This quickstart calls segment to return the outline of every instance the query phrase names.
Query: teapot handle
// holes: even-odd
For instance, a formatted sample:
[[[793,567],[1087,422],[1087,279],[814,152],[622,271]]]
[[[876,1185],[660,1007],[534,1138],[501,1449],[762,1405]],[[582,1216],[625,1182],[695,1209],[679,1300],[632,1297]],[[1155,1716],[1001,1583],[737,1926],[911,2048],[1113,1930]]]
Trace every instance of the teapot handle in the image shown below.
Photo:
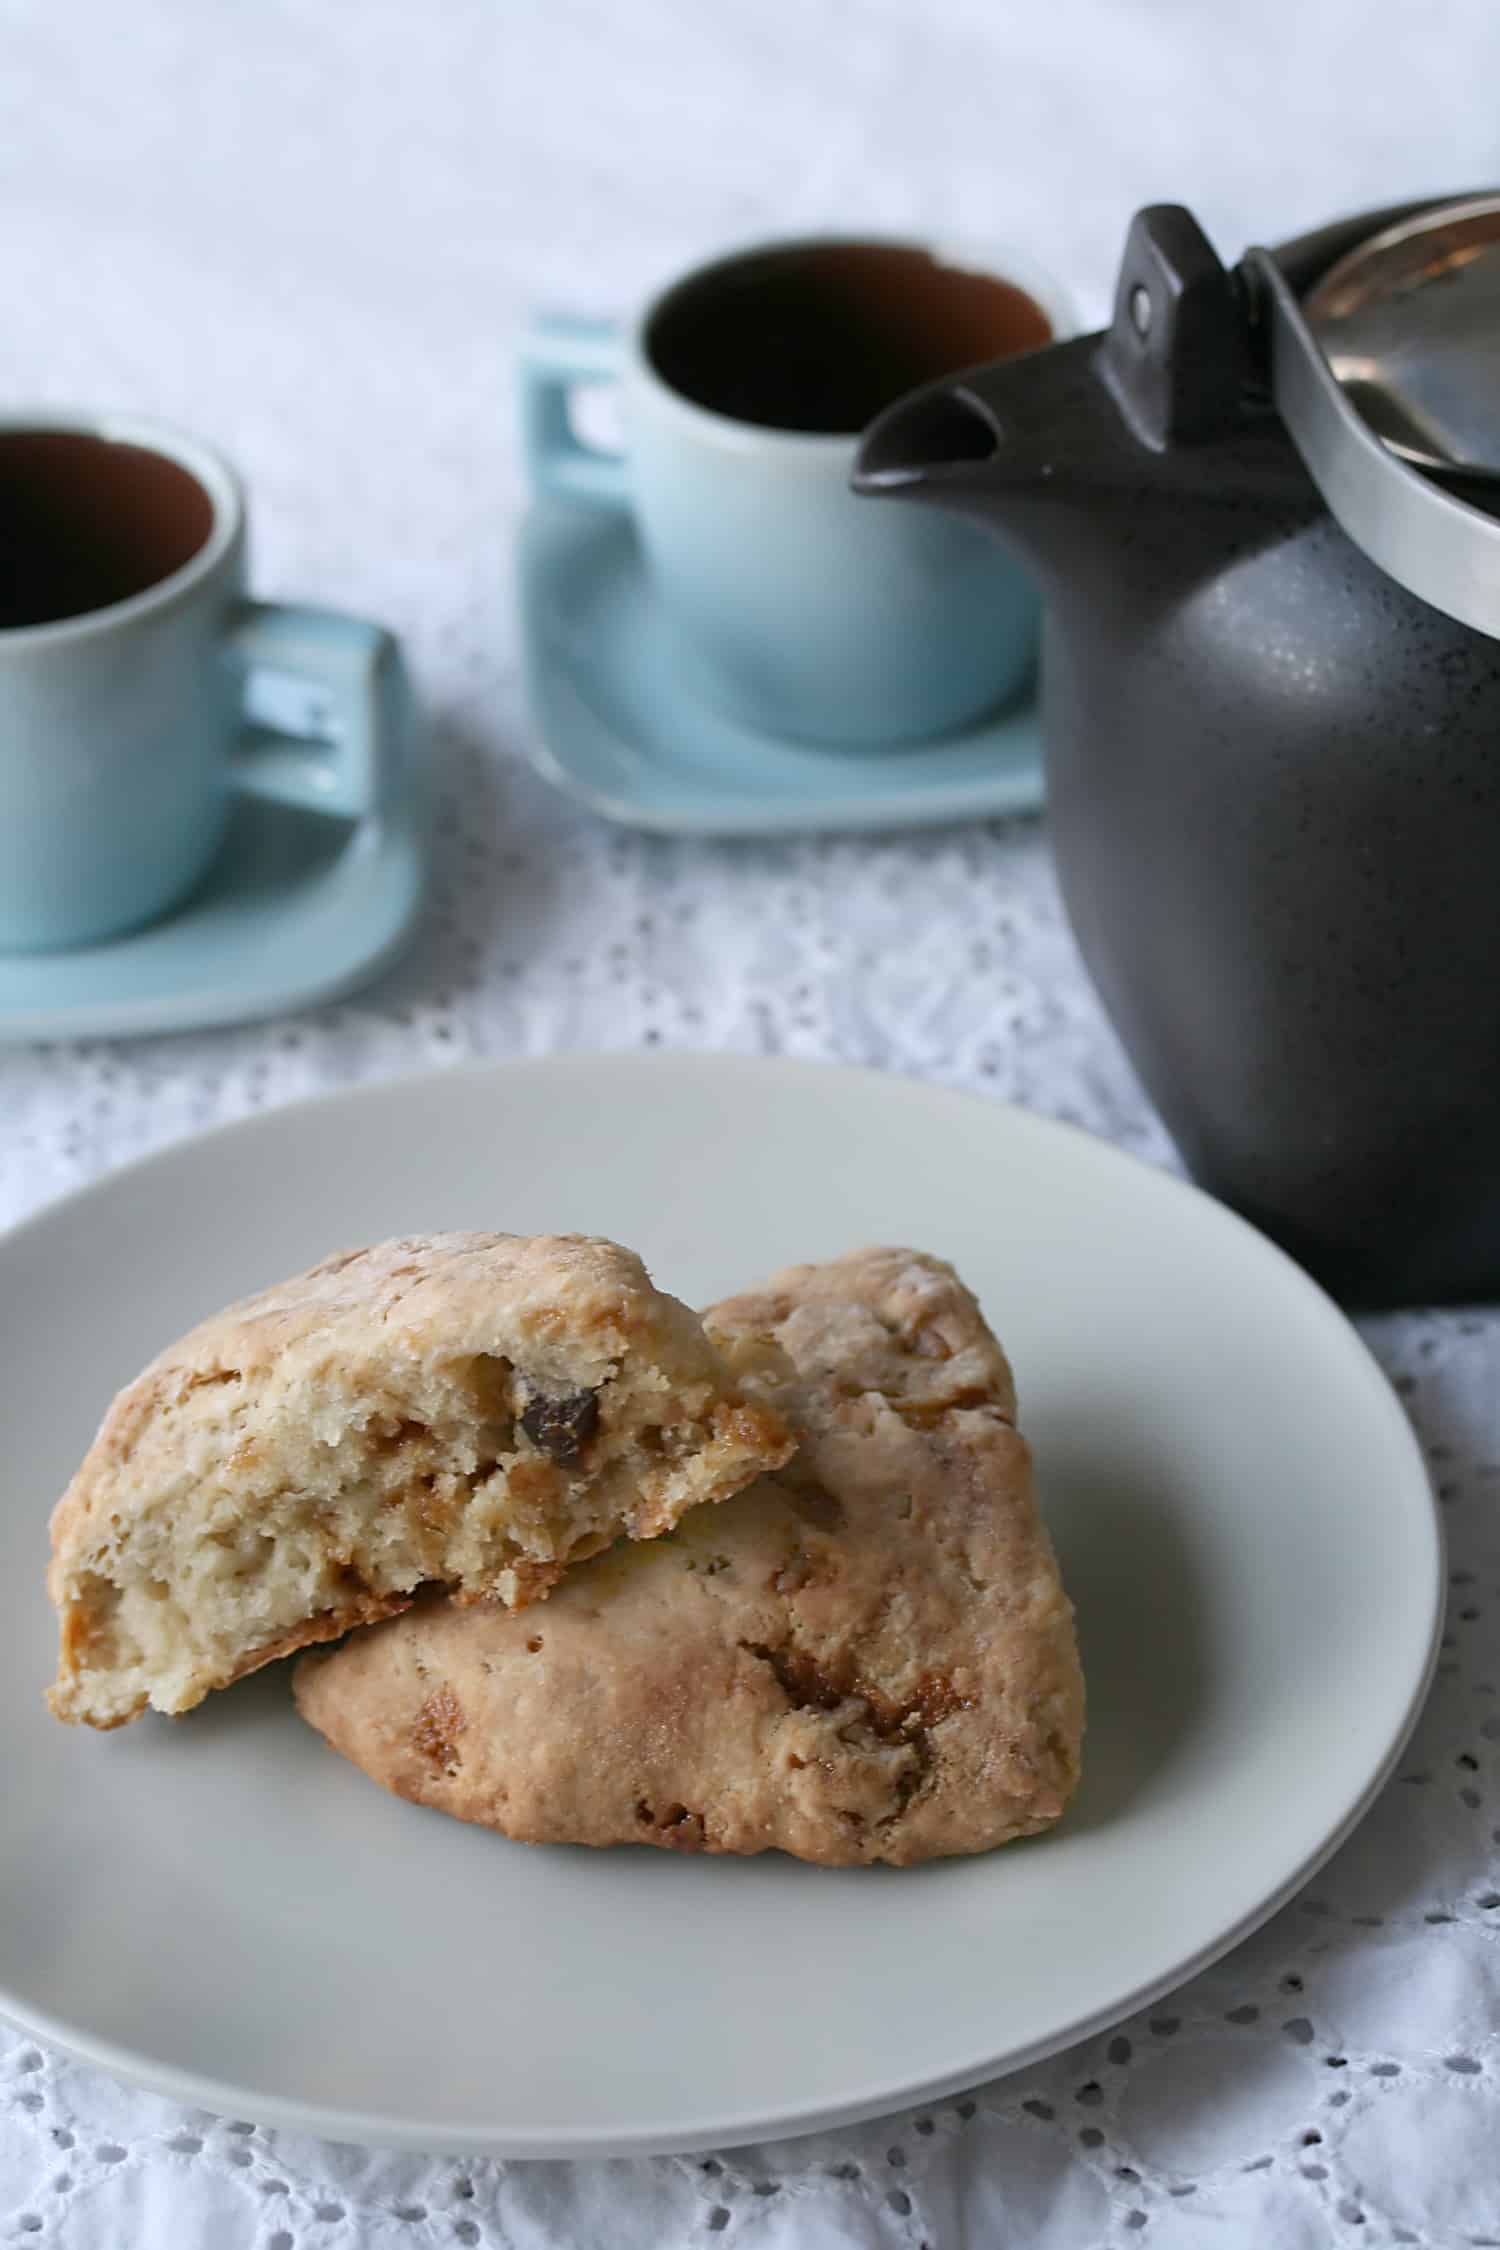
[[[1375,435],[1347,396],[1304,320],[1297,298],[1276,259],[1263,248],[1248,250],[1241,268],[1257,292],[1268,337],[1271,390],[1277,410],[1332,515],[1355,544],[1400,585],[1441,612],[1488,635],[1500,637],[1500,518],[1468,503],[1427,474],[1406,464]]]
[[[1250,383],[1247,310],[1237,277],[1224,267],[1195,218],[1183,206],[1162,204],[1142,208],[1132,220],[1119,269],[1112,322],[1104,337],[1099,364],[1106,384],[1138,440],[1155,451],[1225,435],[1243,422]]]

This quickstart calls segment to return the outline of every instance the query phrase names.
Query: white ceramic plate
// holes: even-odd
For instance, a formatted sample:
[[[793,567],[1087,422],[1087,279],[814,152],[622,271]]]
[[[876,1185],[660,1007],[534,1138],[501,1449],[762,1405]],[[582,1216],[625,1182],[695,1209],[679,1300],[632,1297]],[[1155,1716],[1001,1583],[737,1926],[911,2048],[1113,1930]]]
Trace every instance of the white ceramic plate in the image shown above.
[[[280,1112],[171,1150],[60,1205],[0,1243],[5,1504],[0,1516],[0,2007],[37,2035],[208,2108],[342,2138],[457,2150],[556,2155],[727,2144],[875,2113],[1033,2059],[1131,2010],[1229,1947],[1303,1880],[1365,1808],[1406,1734],[1427,1679],[1440,1621],[1440,1539],[1421,1460],[1397,1402],[1343,1317],[1282,1255],[1212,1201],[1084,1136],[995,1104],[863,1074],[740,1059],[575,1057],[414,1079]],[[519,1847],[390,1798],[331,1754],[295,1717],[278,1668],[173,1723],[151,1717],[109,1737],[57,1727],[40,1701],[54,1649],[40,1582],[47,1511],[112,1389],[196,1316],[337,1246],[413,1229],[468,1227],[607,1230],[640,1247],[665,1285],[702,1302],[786,1262],[884,1238],[955,1258],[1013,1353],[1047,1509],[1079,1611],[1092,1708],[1085,1787],[1057,1833],[983,1858],[902,1872]]]

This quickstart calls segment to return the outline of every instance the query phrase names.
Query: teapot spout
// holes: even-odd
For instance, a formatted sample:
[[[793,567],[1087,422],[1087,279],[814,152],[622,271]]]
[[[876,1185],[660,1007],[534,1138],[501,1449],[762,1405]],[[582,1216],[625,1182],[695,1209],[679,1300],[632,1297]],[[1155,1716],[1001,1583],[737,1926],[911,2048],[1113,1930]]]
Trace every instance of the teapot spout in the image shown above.
[[[859,495],[915,501],[959,514],[986,527],[1041,572],[1076,555],[1079,535],[1069,528],[1081,509],[1088,514],[1088,540],[1103,544],[1121,457],[1135,451],[1111,398],[1096,377],[1099,337],[1087,336],[929,384],[884,411],[866,431],[856,457],[851,485]]]
[[[908,498],[979,517],[1002,529],[1004,517],[1028,490],[1052,503],[1064,487],[1100,488],[1122,456],[1135,451],[1113,400],[1097,376],[1100,336],[1089,335],[933,382],[887,408],[868,428],[858,449],[852,480],[854,491],[874,497]]]
[[[978,367],[926,386],[888,409],[868,428],[855,460],[854,490],[870,495],[915,499],[977,518],[1043,565],[1060,558],[1071,567],[1109,549],[1143,509],[1177,510],[1246,492],[1271,500],[1268,447],[1253,436],[1261,411],[1248,363],[1247,315],[1242,291],[1187,211],[1161,205],[1138,212],[1127,241],[1110,329]]]
[[[853,477],[854,490],[871,496],[958,500],[964,491],[976,492],[988,482],[985,471],[1002,447],[1003,427],[976,391],[961,380],[940,379],[887,408],[867,430],[860,446]]]

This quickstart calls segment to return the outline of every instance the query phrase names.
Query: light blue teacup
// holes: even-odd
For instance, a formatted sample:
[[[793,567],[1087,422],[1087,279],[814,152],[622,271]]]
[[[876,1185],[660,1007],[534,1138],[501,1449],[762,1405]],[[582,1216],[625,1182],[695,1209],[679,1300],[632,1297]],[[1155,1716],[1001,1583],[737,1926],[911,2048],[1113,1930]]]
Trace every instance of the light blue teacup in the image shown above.
[[[764,245],[702,267],[657,295],[630,327],[556,316],[536,322],[523,350],[521,405],[530,476],[540,494],[632,510],[655,583],[696,687],[726,714],[762,732],[820,743],[867,746],[939,736],[1007,702],[1027,684],[1034,666],[1039,603],[1029,578],[983,530],[931,511],[875,510],[848,490],[859,431],[888,403],[935,376],[1049,342],[1072,325],[1056,287],[1006,261],[992,270],[917,244],[829,239]],[[583,441],[571,415],[572,393],[605,380],[620,385],[624,452],[611,455]]]
[[[233,472],[201,443],[132,418],[38,415],[0,419],[0,952],[58,950],[112,937],[168,911],[203,878],[220,844],[237,791],[355,818],[374,811],[385,792],[389,756],[378,721],[378,673],[395,645],[381,628],[338,613],[257,603],[245,599],[245,505]],[[334,739],[283,736],[250,725],[243,714],[247,675],[261,669],[316,685]]]

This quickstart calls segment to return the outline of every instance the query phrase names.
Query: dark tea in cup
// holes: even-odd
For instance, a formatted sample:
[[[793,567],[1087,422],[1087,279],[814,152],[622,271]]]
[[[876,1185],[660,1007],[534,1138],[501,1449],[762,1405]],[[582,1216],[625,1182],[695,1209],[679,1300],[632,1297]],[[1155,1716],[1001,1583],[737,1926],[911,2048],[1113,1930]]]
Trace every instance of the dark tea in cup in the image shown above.
[[[932,251],[907,245],[829,242],[769,249],[711,267],[669,290],[648,322],[644,345],[653,370],[672,390],[702,407],[756,427],[814,434],[855,435],[890,403],[923,384],[964,367],[1038,348],[1053,340],[1053,324],[1023,288],[999,276],[944,261]]]
[[[214,525],[214,503],[192,471],[162,451],[73,428],[0,428],[0,631],[55,623],[113,606],[146,591],[184,566],[206,544]]]

